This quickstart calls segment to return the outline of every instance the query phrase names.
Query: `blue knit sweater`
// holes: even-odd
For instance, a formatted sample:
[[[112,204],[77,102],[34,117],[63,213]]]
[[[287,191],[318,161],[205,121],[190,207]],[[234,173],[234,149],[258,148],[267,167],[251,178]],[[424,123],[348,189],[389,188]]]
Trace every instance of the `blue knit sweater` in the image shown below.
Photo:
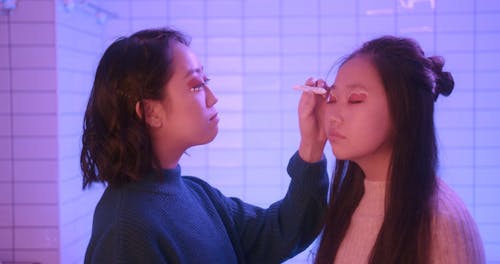
[[[118,188],[107,187],[95,210],[91,239],[86,252],[85,263],[214,263],[218,264],[233,263],[280,263],[304,250],[315,238],[321,230],[327,204],[326,199],[328,184],[325,159],[316,163],[308,163],[303,161],[296,152],[291,158],[287,169],[291,180],[286,196],[266,209],[247,204],[236,198],[229,198],[202,180],[194,177],[181,177],[181,170],[179,166],[174,169],[163,170],[163,177],[161,181],[152,177]]]

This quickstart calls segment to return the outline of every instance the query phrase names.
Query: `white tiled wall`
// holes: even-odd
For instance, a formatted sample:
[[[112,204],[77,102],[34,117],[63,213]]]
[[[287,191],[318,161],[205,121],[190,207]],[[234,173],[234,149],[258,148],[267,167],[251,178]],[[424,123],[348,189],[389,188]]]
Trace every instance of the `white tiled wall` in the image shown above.
[[[1,111],[3,132],[1,136],[2,148],[2,166],[0,182],[2,187],[0,207],[1,212],[0,231],[0,261],[41,261],[46,263],[59,262],[59,231],[57,182],[57,170],[53,167],[57,160],[57,89],[55,85],[56,71],[56,44],[54,32],[54,1],[18,1],[17,11],[9,14],[2,9],[0,16],[1,48],[1,100],[4,104]]]
[[[79,151],[83,109],[90,89],[97,61],[107,45],[116,38],[146,27],[173,26],[184,31],[192,37],[192,46],[204,63],[219,101],[218,106],[221,118],[219,135],[210,145],[192,148],[181,162],[185,174],[195,175],[208,181],[228,195],[235,195],[255,204],[266,206],[278,199],[286,192],[288,181],[285,169],[289,156],[297,149],[298,141],[296,106],[299,94],[291,89],[293,84],[302,83],[309,75],[333,80],[334,74],[328,72],[336,61],[364,41],[381,34],[397,34],[416,38],[428,54],[443,55],[447,61],[445,68],[453,72],[456,82],[455,92],[448,98],[440,98],[437,103],[436,122],[439,136],[441,165],[439,173],[463,198],[478,223],[486,247],[488,263],[500,263],[500,201],[495,195],[500,189],[500,106],[500,86],[497,81],[500,74],[500,25],[497,18],[500,13],[500,2],[493,0],[385,0],[381,1],[281,0],[152,0],[144,1],[122,0],[90,1],[117,15],[103,24],[98,23],[91,9],[80,6],[67,13],[61,0],[18,0],[17,8],[9,13],[0,8],[0,260],[37,261],[44,263],[81,263],[90,230],[92,211],[102,189],[98,187],[82,192],[79,165]],[[310,249],[287,263],[311,263]],[[328,146],[325,154],[333,161]]]
[[[58,203],[59,209],[60,263],[82,263],[84,251],[88,242],[92,221],[91,217],[96,203],[100,196],[103,188],[96,188],[90,191],[81,191],[82,181],[79,164],[83,115],[86,105],[98,61],[105,48],[105,25],[99,23],[95,14],[91,13],[92,9],[78,6],[68,13],[61,1],[56,1],[56,25],[55,30],[57,37],[57,51],[58,141],[58,190],[59,198]]]

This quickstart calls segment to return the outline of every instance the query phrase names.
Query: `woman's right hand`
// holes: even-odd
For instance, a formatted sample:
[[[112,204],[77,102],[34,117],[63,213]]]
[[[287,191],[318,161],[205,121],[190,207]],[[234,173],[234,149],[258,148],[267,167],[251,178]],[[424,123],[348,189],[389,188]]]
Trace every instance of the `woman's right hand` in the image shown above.
[[[321,79],[316,80],[310,77],[305,83],[305,87],[302,87],[302,94],[299,101],[298,109],[299,123],[301,138],[299,148],[299,155],[304,161],[311,162],[316,162],[322,159],[325,144],[327,139],[325,131],[323,127],[323,120],[324,108],[326,103],[325,98],[328,87],[325,81]],[[318,87],[323,89],[312,89],[307,87]]]

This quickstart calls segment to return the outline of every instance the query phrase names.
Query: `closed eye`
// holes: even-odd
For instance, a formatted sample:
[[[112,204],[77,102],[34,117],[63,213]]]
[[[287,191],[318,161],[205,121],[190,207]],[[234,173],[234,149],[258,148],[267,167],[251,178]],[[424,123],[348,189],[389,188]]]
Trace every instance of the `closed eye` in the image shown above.
[[[366,94],[362,94],[354,93],[349,96],[348,101],[351,104],[359,104],[365,101],[365,100],[367,96]]]

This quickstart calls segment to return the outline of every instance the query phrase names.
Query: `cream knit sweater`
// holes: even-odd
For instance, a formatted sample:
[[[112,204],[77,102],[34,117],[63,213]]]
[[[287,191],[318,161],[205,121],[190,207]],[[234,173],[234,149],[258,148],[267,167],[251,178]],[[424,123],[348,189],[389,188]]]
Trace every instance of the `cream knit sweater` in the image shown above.
[[[443,181],[439,180],[435,215],[433,218],[431,263],[438,264],[468,264],[485,263],[484,251],[481,239],[476,224],[459,197]],[[374,244],[383,220],[384,212],[384,201],[386,182],[364,180],[365,193],[353,215],[349,228],[336,256],[334,264],[348,264],[367,263],[368,257]]]

